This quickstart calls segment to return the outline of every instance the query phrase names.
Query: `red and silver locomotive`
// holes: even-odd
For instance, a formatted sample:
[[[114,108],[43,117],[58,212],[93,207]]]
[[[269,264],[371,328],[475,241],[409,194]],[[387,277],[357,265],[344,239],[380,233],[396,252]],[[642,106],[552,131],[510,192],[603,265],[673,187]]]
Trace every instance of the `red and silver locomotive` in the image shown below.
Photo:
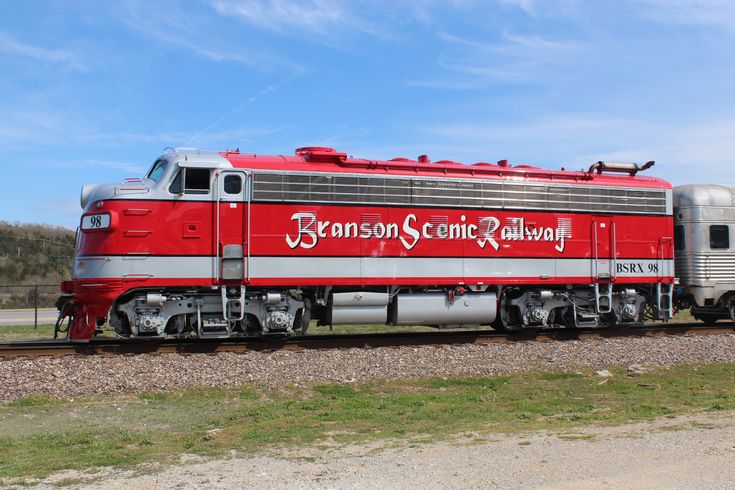
[[[90,340],[96,328],[108,321],[117,333],[130,338],[183,336],[224,337],[304,332],[313,318],[321,324],[374,324],[451,326],[489,325],[510,330],[546,326],[600,326],[640,322],[645,315],[667,320],[672,315],[673,259],[672,188],[666,181],[637,175],[646,165],[597,162],[586,172],[552,171],[524,165],[511,166],[507,161],[467,165],[449,161],[430,162],[426,156],[379,161],[353,158],[329,148],[299,148],[293,156],[265,156],[229,151],[218,153],[178,150],[163,154],[143,179],[129,179],[120,185],[84,186],[82,193],[83,214],[77,240],[73,280],[63,283],[60,308],[70,319],[69,338],[76,341]]]

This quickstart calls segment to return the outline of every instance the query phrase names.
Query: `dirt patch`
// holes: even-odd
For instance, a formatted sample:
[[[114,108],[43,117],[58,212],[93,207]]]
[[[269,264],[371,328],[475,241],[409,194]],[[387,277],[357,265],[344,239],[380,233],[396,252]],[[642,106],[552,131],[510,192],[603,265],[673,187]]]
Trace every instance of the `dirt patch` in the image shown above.
[[[545,489],[640,488],[731,488],[735,473],[735,413],[715,416],[701,415],[659,419],[653,422],[606,428],[587,428],[568,433],[538,433],[521,435],[467,434],[441,443],[422,443],[415,441],[398,441],[343,447],[313,447],[277,451],[265,456],[239,459],[234,452],[226,459],[206,460],[196,457],[182,459],[179,464],[167,467],[143,466],[131,471],[103,470],[95,474],[67,471],[53,475],[40,483],[36,488],[49,488],[60,483],[76,488],[138,488],[148,490],[158,488],[364,488],[541,488]]]

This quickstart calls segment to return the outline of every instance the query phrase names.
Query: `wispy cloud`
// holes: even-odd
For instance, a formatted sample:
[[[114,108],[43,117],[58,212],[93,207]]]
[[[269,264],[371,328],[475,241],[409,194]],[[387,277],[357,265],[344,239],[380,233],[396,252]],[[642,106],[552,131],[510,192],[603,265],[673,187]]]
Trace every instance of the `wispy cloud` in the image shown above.
[[[441,54],[437,61],[438,66],[450,72],[454,72],[455,77],[438,77],[409,80],[408,85],[458,90],[485,87],[490,82],[534,82],[539,80],[546,74],[555,70],[560,63],[570,59],[585,49],[584,45],[578,42],[555,39],[550,37],[535,35],[524,35],[504,30],[496,41],[479,41],[441,31],[438,36],[445,44],[445,53]]]
[[[621,0],[613,6],[598,2],[582,2],[578,0],[560,0],[552,2],[537,0],[497,0],[480,5],[475,3],[456,6],[477,17],[484,16],[491,20],[513,10],[521,10],[528,17],[520,21],[511,16],[507,27],[498,33],[491,30],[476,30],[466,33],[453,29],[440,30],[437,38],[444,43],[437,56],[437,65],[443,69],[424,77],[411,79],[406,83],[412,86],[452,90],[476,90],[494,83],[541,83],[548,86],[558,81],[562,82],[586,75],[579,70],[582,65],[602,72],[615,63],[623,64],[640,59],[641,55],[630,51],[648,52],[652,57],[648,65],[665,62],[666,57],[657,52],[657,34],[662,24],[675,27],[694,26],[716,27],[721,31],[735,32],[735,0]],[[435,6],[431,4],[424,7],[426,18],[435,15]],[[630,28],[640,29],[641,36],[629,36]],[[692,44],[691,49],[696,50],[697,44]],[[731,45],[723,45],[723,51]]]
[[[72,230],[79,226],[79,222],[81,211],[79,200],[77,196],[73,197],[58,198],[44,201],[39,203],[33,203],[28,210],[33,217],[35,222],[53,222],[65,228]]]
[[[82,117],[50,109],[44,110],[35,110],[31,109],[14,111],[5,108],[0,123],[0,143],[6,147],[36,147],[41,141],[44,145],[65,144],[70,142],[79,143],[88,143],[105,139],[104,135],[88,120]]]
[[[65,65],[68,68],[80,71],[85,71],[86,67],[78,55],[70,51],[57,49],[51,49],[37,46],[25,43],[5,33],[0,32],[0,53],[4,53],[28,58],[39,62]]]
[[[147,169],[146,165],[138,163],[97,159],[83,158],[77,159],[55,159],[39,161],[34,164],[40,168],[59,169],[88,169],[96,167],[102,167],[123,172],[129,175],[142,175]]]
[[[655,131],[648,131],[644,137],[630,138],[628,146],[620,145],[619,149],[597,155],[598,159],[643,161],[653,159],[657,161],[659,174],[676,185],[691,183],[718,183],[735,184],[732,174],[730,155],[735,154],[735,141],[732,137],[735,132],[735,118],[727,120],[717,120],[678,126],[663,125]]]
[[[608,130],[612,128],[625,128],[630,127],[631,119],[607,116],[603,117],[591,114],[561,114],[548,116],[529,121],[518,122],[511,124],[505,121],[494,124],[473,124],[469,123],[451,124],[443,124],[426,127],[425,130],[453,140],[462,139],[469,141],[523,141],[529,138],[549,140],[557,140],[563,137],[575,137],[584,132],[599,132]],[[636,131],[640,129],[644,123],[638,120]]]
[[[405,81],[407,86],[454,91],[461,91],[476,90],[485,87],[486,83],[483,80],[463,78],[461,79],[445,77],[426,77],[424,78]]]
[[[530,15],[534,15],[537,10],[538,6],[536,0],[499,0],[499,3],[519,8],[525,12]]]
[[[254,26],[282,33],[292,29],[315,32],[324,33],[344,19],[346,14],[342,3],[330,0],[307,0],[303,1],[281,0],[258,1],[254,0],[213,0],[212,5],[217,12],[223,15],[236,17]]]
[[[202,149],[222,149],[224,145],[230,147],[238,146],[250,142],[257,141],[267,136],[283,131],[283,128],[253,127],[235,127],[217,132],[210,132],[203,134],[199,131],[188,132],[184,131],[172,131],[156,133],[132,132],[123,132],[118,135],[118,141],[126,144],[137,143],[155,143],[160,144],[162,148],[168,145],[187,147],[196,147]]]
[[[132,29],[142,33],[151,38],[215,62],[229,62],[243,65],[252,69],[263,70],[286,69],[292,72],[302,73],[306,70],[301,64],[265,49],[253,49],[244,45],[238,40],[220,39],[213,27],[208,29],[200,22],[193,22],[191,15],[185,15],[172,7],[162,12],[159,5],[134,1],[128,1],[118,15],[123,23]]]
[[[681,25],[708,25],[717,26],[735,32],[735,3],[731,0],[646,0],[639,7],[644,16],[655,21],[662,23]]]
[[[633,141],[641,141],[637,135],[653,134],[655,125],[644,121],[606,115],[575,113],[553,114],[528,120],[505,121],[493,123],[456,123],[438,124],[424,127],[420,130],[428,135],[427,139],[455,147],[461,154],[472,155],[476,158],[502,158],[535,160],[540,163],[549,162],[584,164],[587,160],[577,155],[605,151],[613,151]],[[592,156],[594,160],[600,156]]]
[[[357,33],[367,34],[380,38],[390,37],[389,31],[384,24],[372,21],[376,11],[386,13],[384,4],[377,2],[346,2],[335,0],[210,0],[211,5],[219,15],[231,17],[263,30],[268,30],[282,35],[307,33],[325,38],[344,37],[345,33]],[[333,47],[341,47],[337,43]]]
[[[0,122],[0,145],[10,150],[21,150],[38,147],[39,143],[46,147],[74,145],[87,148],[128,146],[138,144],[157,144],[162,148],[166,146],[192,146],[206,148],[220,149],[225,145],[235,146],[255,141],[283,130],[283,127],[252,127],[234,126],[213,133],[212,129],[218,124],[216,120],[206,131],[173,129],[156,132],[100,125],[90,118],[76,117],[54,111],[30,111],[10,112],[4,113],[4,120]],[[134,173],[142,173],[145,167],[131,162],[112,160],[55,161],[53,165],[82,166],[98,165]],[[265,95],[257,93],[252,99]],[[233,114],[228,112],[222,119]]]
[[[602,114],[558,114],[532,120],[490,124],[445,124],[423,127],[418,131],[428,140],[438,142],[458,154],[490,159],[507,158],[545,165],[563,165],[573,169],[585,168],[590,163],[599,160],[638,161],[657,160],[653,173],[679,184],[690,182],[732,182],[729,155],[735,154],[735,117],[713,120],[673,122],[611,116]]]
[[[84,159],[81,163],[85,165],[89,165],[100,166],[123,171],[136,175],[142,175],[146,170],[146,166],[139,164],[127,162],[115,161],[92,159]]]
[[[271,84],[254,94],[248,97],[240,104],[234,108],[225,112],[200,131],[194,135],[194,139],[200,139],[205,135],[211,132],[211,130],[219,125],[227,119],[239,113],[249,106],[252,105],[276,91],[281,87],[296,78],[296,74],[292,74],[279,82]]]
[[[221,62],[235,62],[254,67],[259,65],[258,56],[254,56],[244,51],[236,52],[201,46],[187,39],[154,29],[145,31],[159,40],[188,50],[200,56],[212,61]]]

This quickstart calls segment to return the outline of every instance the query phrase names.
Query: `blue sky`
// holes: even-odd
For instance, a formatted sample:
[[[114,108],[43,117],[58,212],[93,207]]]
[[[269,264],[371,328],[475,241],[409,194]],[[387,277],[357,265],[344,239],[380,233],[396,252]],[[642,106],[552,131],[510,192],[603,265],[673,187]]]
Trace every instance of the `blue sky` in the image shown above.
[[[76,228],[79,214],[78,195],[82,183],[117,182],[125,177],[140,176],[166,145],[220,150],[230,148],[265,154],[291,154],[297,146],[333,146],[358,157],[383,158],[429,154],[433,160],[450,159],[468,163],[503,159],[550,168],[582,168],[597,160],[658,161],[651,173],[679,184],[689,182],[731,183],[735,151],[735,2],[724,0],[531,0],[359,1],[317,0],[59,1],[7,0],[0,5],[0,220],[45,223]]]

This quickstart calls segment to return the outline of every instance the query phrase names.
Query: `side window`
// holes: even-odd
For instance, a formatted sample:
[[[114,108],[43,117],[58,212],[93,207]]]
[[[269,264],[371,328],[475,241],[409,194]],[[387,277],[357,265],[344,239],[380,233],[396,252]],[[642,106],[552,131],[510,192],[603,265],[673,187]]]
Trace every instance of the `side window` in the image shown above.
[[[184,174],[185,174],[184,191],[185,194],[204,194],[209,193],[210,187],[210,170],[208,169],[186,168]]]
[[[169,188],[169,192],[173,194],[182,194],[182,176],[183,170],[178,171]]]
[[[710,225],[710,249],[729,249],[729,225]]]
[[[238,175],[226,175],[224,179],[224,192],[228,194],[239,194],[242,190],[242,178]]]
[[[207,194],[210,190],[210,169],[183,168],[176,174],[169,187],[169,191],[173,194]],[[182,179],[183,181],[183,190],[182,187]]]
[[[674,246],[675,250],[684,250],[686,246],[685,243],[685,230],[684,225],[674,225]]]

